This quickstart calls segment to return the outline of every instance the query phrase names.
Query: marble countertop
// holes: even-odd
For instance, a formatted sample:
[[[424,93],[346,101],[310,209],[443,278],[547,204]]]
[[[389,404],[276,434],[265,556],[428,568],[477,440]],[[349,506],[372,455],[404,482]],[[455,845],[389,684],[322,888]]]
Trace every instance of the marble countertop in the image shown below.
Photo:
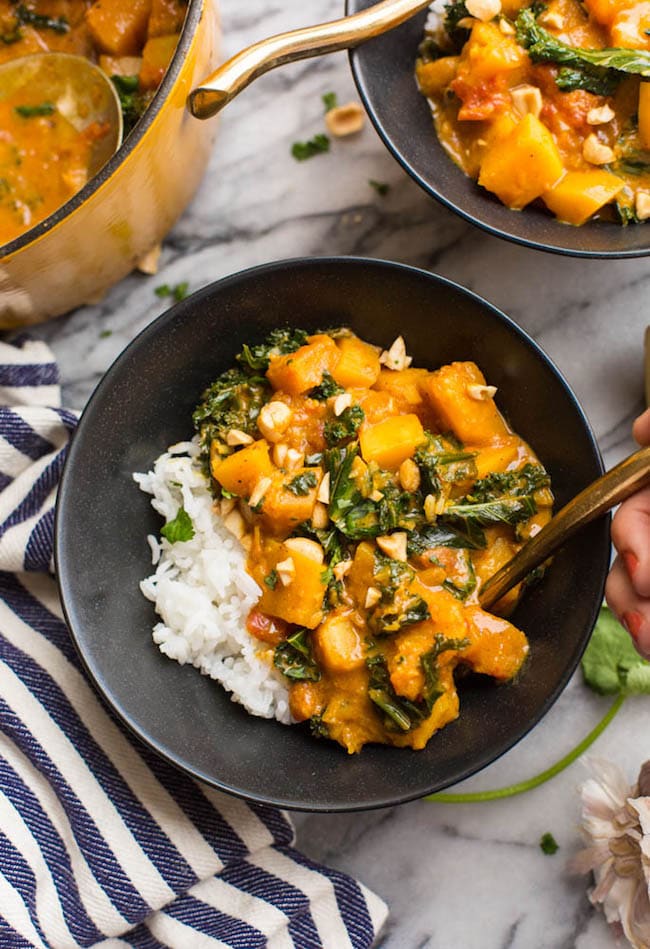
[[[133,336],[168,305],[154,294],[155,286],[188,281],[191,291],[230,272],[274,259],[311,254],[351,254],[392,259],[418,265],[463,283],[506,311],[538,341],[563,372],[587,412],[608,466],[631,450],[630,424],[643,405],[643,333],[649,318],[650,263],[644,260],[592,261],[564,258],[521,248],[482,233],[430,200],[402,171],[382,145],[370,124],[354,139],[334,141],[331,153],[297,164],[289,153],[292,142],[323,130],[321,94],[334,90],[342,103],[357,97],[345,53],[286,67],[260,79],[225,110],[209,172],[199,194],[164,243],[159,274],[151,278],[133,273],[99,302],[33,330],[50,343],[61,365],[66,406],[82,407],[104,371]],[[585,881],[568,875],[565,861],[579,847],[579,785],[588,772],[580,761],[538,790],[500,802],[458,805],[418,802],[391,809],[345,815],[296,814],[299,846],[311,856],[359,877],[389,903],[390,916],[379,945],[384,949],[561,949],[605,949],[615,944],[601,916],[589,907]],[[577,675],[544,720],[509,753],[461,786],[465,789],[495,789],[539,772],[571,749],[601,718],[609,703],[586,689]],[[221,0],[226,55],[263,36],[341,15],[342,0],[246,0]],[[648,753],[647,699],[629,699],[592,751],[618,762],[632,782]],[[540,836],[550,830],[561,847],[553,857],[540,850]],[[368,185],[369,178],[388,183],[391,191],[383,198]]]

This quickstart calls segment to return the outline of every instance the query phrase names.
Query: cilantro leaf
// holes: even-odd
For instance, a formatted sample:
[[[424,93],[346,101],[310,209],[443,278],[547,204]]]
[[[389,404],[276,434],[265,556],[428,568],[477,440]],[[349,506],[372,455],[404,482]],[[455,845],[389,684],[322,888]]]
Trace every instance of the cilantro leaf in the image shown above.
[[[643,659],[636,651],[630,636],[617,620],[607,606],[603,606],[590,641],[582,659],[582,670],[586,684],[600,694],[627,694],[650,693],[650,663]]]
[[[326,112],[330,111],[331,109],[336,108],[338,104],[338,100],[336,92],[328,92],[322,95],[322,100],[325,111]]]
[[[293,144],[291,150],[292,156],[298,161],[304,161],[320,153],[329,151],[330,147],[330,142],[328,136],[322,133],[318,133],[310,140],[303,142],[298,141]]]
[[[192,539],[195,533],[192,521],[190,517],[182,506],[173,520],[165,524],[161,530],[161,535],[167,539],[170,543],[188,541]]]

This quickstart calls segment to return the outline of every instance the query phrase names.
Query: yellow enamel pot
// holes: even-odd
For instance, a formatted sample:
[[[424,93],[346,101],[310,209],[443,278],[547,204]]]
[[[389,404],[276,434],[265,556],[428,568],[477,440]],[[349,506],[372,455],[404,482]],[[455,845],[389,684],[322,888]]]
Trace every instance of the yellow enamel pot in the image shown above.
[[[165,236],[192,197],[206,168],[216,128],[214,123],[197,121],[185,108],[189,92],[217,63],[220,33],[216,0],[191,0],[175,55],[153,100],[142,119],[114,156],[87,185],[53,214],[2,248],[0,255],[0,329],[38,323],[101,297],[111,286],[132,270]]]

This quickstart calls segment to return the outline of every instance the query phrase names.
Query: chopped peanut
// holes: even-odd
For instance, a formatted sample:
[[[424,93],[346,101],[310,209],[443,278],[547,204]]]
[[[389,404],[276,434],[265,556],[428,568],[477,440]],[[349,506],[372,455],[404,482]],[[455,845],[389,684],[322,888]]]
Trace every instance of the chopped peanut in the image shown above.
[[[488,22],[498,16],[501,12],[501,0],[466,0],[466,8],[469,14],[473,17],[484,22]]]
[[[371,586],[372,587],[368,587],[364,604],[365,608],[367,609],[371,608],[378,603],[381,599],[381,593],[378,589]]]
[[[642,191],[636,193],[635,206],[636,216],[641,220],[647,220],[650,216],[650,193]]]
[[[344,410],[351,406],[352,402],[352,396],[348,391],[347,393],[343,393],[335,397],[332,402],[332,408],[335,416],[340,416]]]
[[[333,574],[336,580],[340,582],[347,573],[348,573],[352,566],[353,562],[351,559],[339,561],[333,568]]]
[[[466,387],[467,395],[472,399],[478,401],[486,401],[491,398],[493,398],[497,391],[497,387],[490,385],[471,384]]]
[[[336,137],[344,137],[358,132],[362,129],[365,122],[365,111],[359,103],[355,102],[351,102],[346,104],[332,108],[325,114],[325,122],[330,133]]]
[[[284,443],[280,442],[275,444],[272,451],[272,457],[276,466],[282,468],[285,464],[289,447]]]
[[[400,371],[408,367],[412,363],[412,358],[406,355],[405,343],[403,337],[399,335],[393,343],[389,350],[382,352],[380,356],[380,363],[384,365],[389,369],[396,371]]]
[[[590,125],[602,125],[611,122],[615,115],[614,111],[607,103],[601,107],[597,107],[593,108],[588,112],[586,121]]]
[[[315,499],[325,505],[329,503],[330,497],[330,473],[326,472],[321,481]]]
[[[304,457],[304,453],[292,448],[289,448],[286,453],[285,460],[285,467],[290,471],[303,467]]]
[[[276,564],[276,570],[281,583],[285,587],[289,586],[295,577],[295,566],[293,558],[289,557],[284,560]]]
[[[272,479],[268,477],[262,477],[255,485],[253,491],[248,499],[248,503],[251,508],[255,508],[262,501],[264,496],[272,484]]]
[[[289,538],[285,541],[285,547],[291,551],[302,554],[304,556],[319,563],[323,563],[324,557],[324,552],[322,547],[319,543],[308,538],[299,537]]]
[[[246,525],[243,517],[239,510],[235,507],[224,519],[223,524],[236,538],[241,539],[246,533]]]
[[[404,562],[407,560],[407,533],[404,531],[399,531],[392,534],[380,536],[376,538],[376,542],[381,551],[392,559]]]
[[[584,140],[582,151],[584,159],[592,164],[599,165],[607,164],[613,161],[615,156],[613,150],[608,146],[601,142],[593,132]]]
[[[237,429],[233,429],[226,434],[226,444],[233,447],[252,444],[254,440],[253,437],[242,431]]]
[[[329,521],[329,513],[326,505],[317,501],[312,512],[311,523],[313,528],[317,530],[325,528]]]
[[[541,90],[537,87],[530,84],[522,84],[510,88],[510,94],[516,111],[522,116],[531,113],[538,118],[541,112],[543,103]]]
[[[272,401],[262,407],[257,419],[257,425],[260,432],[267,440],[275,443],[279,441],[289,425],[292,415],[291,409],[284,402],[276,401]]]
[[[400,483],[404,491],[413,492],[417,491],[420,485],[421,476],[418,465],[410,458],[403,461],[398,470],[398,475]]]

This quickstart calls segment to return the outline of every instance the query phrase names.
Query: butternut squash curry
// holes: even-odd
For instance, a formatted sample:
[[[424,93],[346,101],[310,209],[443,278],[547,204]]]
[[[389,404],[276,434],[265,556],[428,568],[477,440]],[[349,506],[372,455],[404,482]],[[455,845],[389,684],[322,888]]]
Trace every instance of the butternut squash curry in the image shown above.
[[[484,612],[477,603],[480,586],[549,520],[553,499],[548,475],[530,447],[510,429],[493,401],[495,392],[473,362],[454,362],[432,372],[411,366],[401,336],[385,353],[344,329],[310,335],[300,330],[277,330],[261,345],[244,346],[237,365],[219,377],[205,393],[193,416],[219,513],[248,551],[247,569],[264,592],[247,620],[248,630],[287,678],[293,719],[308,722],[315,735],[333,738],[353,754],[370,741],[421,750],[435,732],[460,714],[454,672],[462,669],[507,681],[518,673],[529,649],[525,635],[503,617]],[[500,613],[508,613],[521,593],[519,588],[500,601]]]
[[[98,64],[114,81],[121,101],[125,135],[131,130],[153,97],[176,47],[186,10],[186,0],[10,0],[0,0],[0,64],[12,59],[44,51],[60,51],[83,56]],[[45,218],[82,188],[88,179],[88,168],[93,140],[107,131],[94,123],[80,131],[66,117],[63,103],[61,109],[56,101],[39,101],[24,91],[3,96],[0,89],[0,246],[12,240]]]
[[[619,221],[623,226],[650,218],[650,65],[650,4],[631,0],[556,0],[530,3],[519,0],[455,0],[430,16],[415,70],[420,90],[429,99],[439,140],[456,164],[508,207],[519,210],[534,202],[541,203],[561,221],[578,226],[595,217]]]

